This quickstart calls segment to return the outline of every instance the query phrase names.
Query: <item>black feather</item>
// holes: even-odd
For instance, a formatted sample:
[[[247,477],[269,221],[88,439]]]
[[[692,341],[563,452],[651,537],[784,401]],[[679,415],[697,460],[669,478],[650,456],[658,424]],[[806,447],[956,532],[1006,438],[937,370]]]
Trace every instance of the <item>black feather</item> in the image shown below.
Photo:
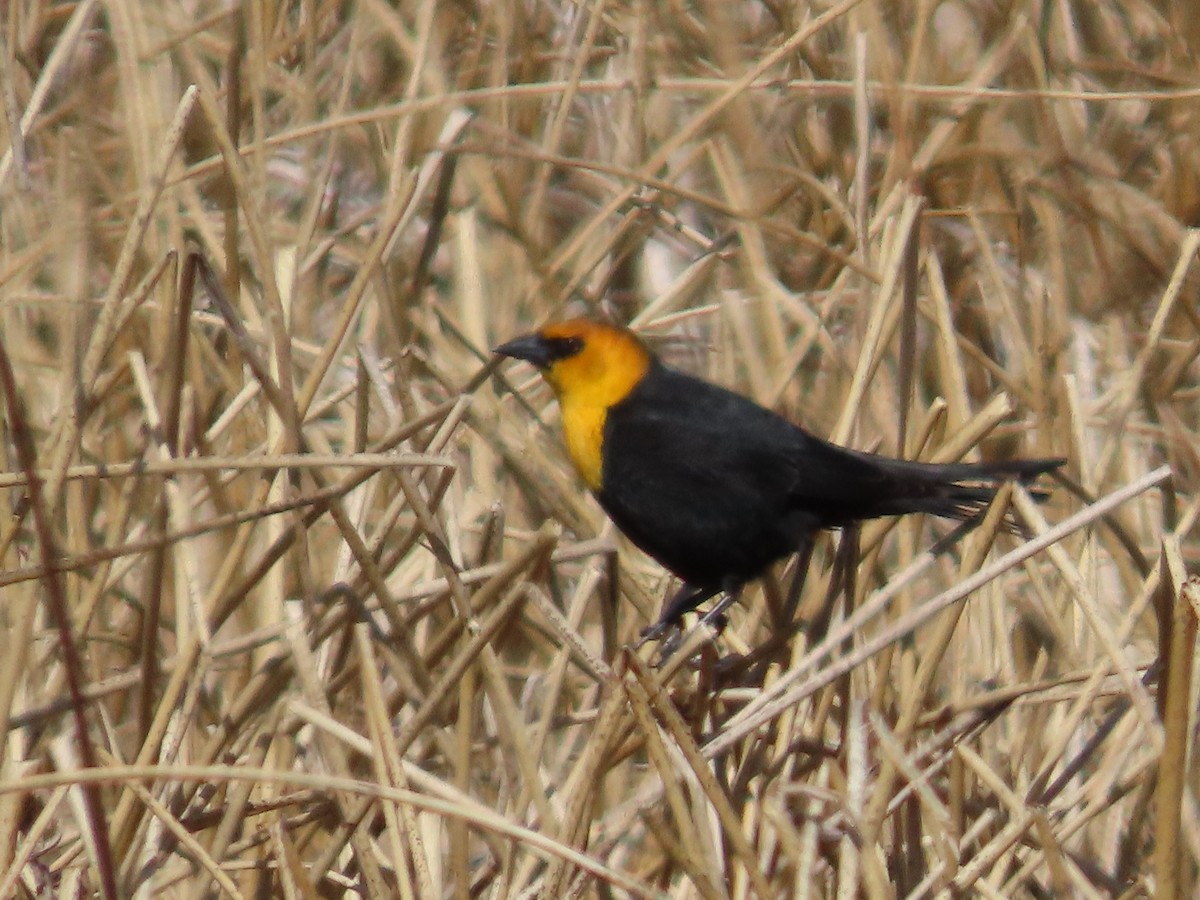
[[[724,589],[759,576],[769,564],[794,552],[816,530],[846,526],[862,520],[920,511],[960,521],[980,514],[1006,479],[1026,482],[1063,464],[1063,459],[1045,459],[982,463],[930,464],[893,459],[843,448],[823,440],[739,395],[656,363],[626,398],[609,409],[604,430],[602,485],[598,499],[619,528],[639,547],[692,586]]]

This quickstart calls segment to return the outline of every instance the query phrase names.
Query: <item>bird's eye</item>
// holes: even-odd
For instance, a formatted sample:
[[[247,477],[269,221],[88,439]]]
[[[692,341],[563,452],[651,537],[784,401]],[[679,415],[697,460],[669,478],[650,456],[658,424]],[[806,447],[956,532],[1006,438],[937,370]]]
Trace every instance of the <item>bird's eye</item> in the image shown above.
[[[551,357],[556,361],[569,358],[581,352],[584,346],[584,342],[582,338],[576,337],[563,337],[561,338],[555,338],[550,341]]]

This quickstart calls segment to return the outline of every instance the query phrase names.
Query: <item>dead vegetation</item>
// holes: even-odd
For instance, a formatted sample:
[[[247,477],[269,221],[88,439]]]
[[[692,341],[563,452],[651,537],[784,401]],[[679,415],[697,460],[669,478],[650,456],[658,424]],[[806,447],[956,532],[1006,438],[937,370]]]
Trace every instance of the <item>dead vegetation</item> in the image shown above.
[[[1197,19],[1186,2],[625,3],[481,2],[113,3],[14,3],[4,6],[0,63],[6,115],[0,173],[0,479],[7,511],[0,533],[0,896],[802,897],[1190,897],[1200,857],[1194,734],[1196,496],[1200,103]],[[1069,478],[1046,505],[1011,496],[1032,537],[997,534],[991,520],[943,556],[927,554],[945,527],[916,518],[864,528],[855,584],[820,630],[838,538],[821,545],[802,602],[803,630],[757,665],[730,665],[771,638],[770,599],[787,574],[744,599],[721,635],[659,668],[629,647],[670,588],[661,570],[622,544],[566,465],[548,392],[526,367],[489,365],[489,347],[554,316],[599,309],[638,326],[672,362],[735,388],[844,443],[927,459],[1062,454]]]

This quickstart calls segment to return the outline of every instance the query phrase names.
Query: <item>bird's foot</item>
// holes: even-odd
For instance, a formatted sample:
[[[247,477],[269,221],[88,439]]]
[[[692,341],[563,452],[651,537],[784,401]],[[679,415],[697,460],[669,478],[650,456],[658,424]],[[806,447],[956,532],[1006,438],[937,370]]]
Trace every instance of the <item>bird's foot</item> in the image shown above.
[[[655,667],[662,667],[674,654],[684,642],[685,638],[694,633],[696,628],[708,626],[718,635],[724,630],[729,621],[725,611],[733,600],[729,598],[724,599],[702,615],[694,628],[685,628],[681,617],[670,618],[665,616],[653,625],[644,629],[635,645],[635,649],[639,649],[648,642],[662,639],[656,656]]]

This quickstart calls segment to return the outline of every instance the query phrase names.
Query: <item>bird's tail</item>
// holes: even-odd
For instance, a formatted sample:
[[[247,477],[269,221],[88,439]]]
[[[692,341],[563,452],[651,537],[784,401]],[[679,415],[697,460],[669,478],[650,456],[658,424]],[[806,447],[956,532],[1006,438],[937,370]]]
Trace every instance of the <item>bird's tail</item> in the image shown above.
[[[1003,483],[1011,480],[1027,485],[1040,476],[1058,469],[1066,462],[1063,458],[1026,459],[981,463],[934,464],[878,458],[874,460],[892,476],[896,487],[895,501],[897,513],[919,511],[963,522],[981,516]],[[1033,496],[1040,501],[1049,495],[1045,490],[1033,490]],[[1006,518],[1008,530],[1020,531],[1019,523]]]

